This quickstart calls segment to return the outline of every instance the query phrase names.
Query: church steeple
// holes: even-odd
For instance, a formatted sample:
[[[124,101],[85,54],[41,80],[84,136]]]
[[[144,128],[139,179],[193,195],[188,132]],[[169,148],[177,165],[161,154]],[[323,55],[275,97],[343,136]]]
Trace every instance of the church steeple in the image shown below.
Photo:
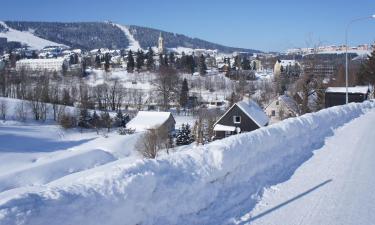
[[[165,51],[164,46],[164,40],[162,36],[162,32],[160,32],[158,43],[158,53],[160,54],[164,54],[164,49]]]

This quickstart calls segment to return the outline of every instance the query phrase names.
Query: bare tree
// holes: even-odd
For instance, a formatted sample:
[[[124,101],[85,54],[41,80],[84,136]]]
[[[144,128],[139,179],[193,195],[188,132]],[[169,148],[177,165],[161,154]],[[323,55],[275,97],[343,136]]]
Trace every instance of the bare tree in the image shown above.
[[[156,91],[160,93],[161,97],[161,103],[163,110],[168,110],[170,106],[170,102],[175,101],[178,94],[179,86],[179,78],[177,75],[177,71],[174,69],[169,67],[163,66],[162,66],[159,71],[158,75],[155,81]]]
[[[139,138],[136,144],[136,149],[143,157],[148,158],[156,158],[157,155],[160,150],[165,149],[169,150],[168,149],[170,146],[169,135],[167,129],[164,127],[160,127],[158,128],[149,130]]]
[[[26,121],[27,117],[27,111],[26,106],[24,102],[25,101],[20,101],[16,106],[16,116],[18,120],[23,122]]]

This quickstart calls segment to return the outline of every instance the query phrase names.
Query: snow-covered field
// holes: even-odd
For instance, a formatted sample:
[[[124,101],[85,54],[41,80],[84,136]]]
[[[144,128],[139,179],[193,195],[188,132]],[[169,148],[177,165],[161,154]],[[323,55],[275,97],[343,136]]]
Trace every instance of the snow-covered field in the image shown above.
[[[191,146],[169,155],[164,154],[155,160],[145,160],[135,157],[127,149],[131,144],[130,136],[110,134],[108,138],[99,137],[92,133],[80,134],[74,131],[59,135],[59,128],[8,122],[0,126],[0,143],[7,143],[7,147],[0,147],[1,163],[9,163],[9,166],[2,166],[0,177],[3,190],[0,194],[0,224],[111,224],[224,224],[249,222],[246,217],[263,195],[264,190],[279,183],[290,180],[297,169],[314,155],[314,151],[325,146],[333,151],[340,140],[351,140],[342,134],[344,130],[360,140],[355,134],[359,131],[358,126],[364,127],[361,133],[365,133],[372,128],[363,123],[374,123],[375,110],[375,102],[361,103],[327,109],[320,112],[286,120],[277,124],[249,133],[234,136],[203,146]],[[373,140],[367,135],[366,140],[374,144]],[[338,128],[348,123],[349,128]],[[340,161],[333,159],[334,164],[340,164]],[[337,136],[339,140],[329,142]],[[315,180],[305,184],[314,184]]]

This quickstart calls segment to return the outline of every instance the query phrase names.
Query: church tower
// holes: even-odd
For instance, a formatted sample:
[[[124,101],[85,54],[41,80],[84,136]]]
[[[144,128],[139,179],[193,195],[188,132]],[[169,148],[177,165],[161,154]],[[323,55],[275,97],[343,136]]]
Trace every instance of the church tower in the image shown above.
[[[162,36],[162,35],[161,31],[160,34],[158,42],[158,53],[160,54],[164,54],[164,49],[165,51],[164,46],[164,40]]]

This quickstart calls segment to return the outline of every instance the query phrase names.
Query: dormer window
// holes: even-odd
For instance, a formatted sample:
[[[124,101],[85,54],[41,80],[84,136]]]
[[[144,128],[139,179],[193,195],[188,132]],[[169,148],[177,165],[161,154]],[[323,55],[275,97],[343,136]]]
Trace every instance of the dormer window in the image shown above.
[[[241,122],[241,117],[239,116],[233,116],[233,120],[235,124],[240,124]]]

